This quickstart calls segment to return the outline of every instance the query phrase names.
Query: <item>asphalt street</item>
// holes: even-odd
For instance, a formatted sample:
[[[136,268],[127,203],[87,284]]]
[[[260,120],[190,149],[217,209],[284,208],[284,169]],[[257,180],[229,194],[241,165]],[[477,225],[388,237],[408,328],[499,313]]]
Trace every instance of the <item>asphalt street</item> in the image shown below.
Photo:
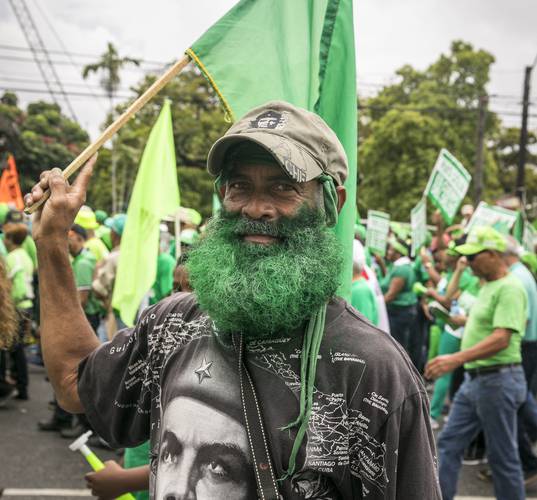
[[[0,499],[48,500],[55,498],[62,500],[74,500],[81,497],[90,497],[89,491],[85,490],[84,474],[90,470],[88,465],[80,454],[71,452],[68,447],[70,440],[64,439],[54,432],[41,432],[37,430],[37,422],[50,416],[48,404],[52,397],[51,385],[46,381],[44,368],[30,365],[30,400],[21,402],[10,399],[4,407],[0,408]],[[459,484],[460,500],[482,500],[494,498],[492,484],[478,479],[477,472],[485,466],[463,466]],[[94,450],[103,461],[110,459],[118,459],[116,453],[95,448]],[[537,500],[537,483],[527,490],[528,499]]]

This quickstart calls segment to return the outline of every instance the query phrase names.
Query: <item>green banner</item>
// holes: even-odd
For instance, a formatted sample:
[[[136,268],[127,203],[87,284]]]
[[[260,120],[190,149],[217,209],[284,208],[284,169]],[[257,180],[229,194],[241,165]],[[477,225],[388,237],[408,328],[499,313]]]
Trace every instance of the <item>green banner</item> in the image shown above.
[[[516,211],[510,210],[497,206],[490,205],[484,202],[480,202],[465,229],[466,234],[475,227],[484,226],[488,226],[493,227],[503,234],[509,234],[517,219],[518,215]]]
[[[460,205],[466,194],[471,180],[471,176],[461,163],[451,154],[446,149],[442,149],[438,157],[430,177],[424,193],[440,211],[444,220],[447,224],[451,224],[458,210]]]
[[[423,197],[411,211],[411,225],[412,247],[412,255],[413,257],[417,255],[420,249],[424,244],[426,240],[426,234],[427,230],[426,223],[426,201]]]
[[[378,254],[384,256],[386,252],[387,241],[390,228],[390,218],[389,214],[380,211],[370,210],[369,209],[367,219],[366,247],[370,249],[372,253]]]

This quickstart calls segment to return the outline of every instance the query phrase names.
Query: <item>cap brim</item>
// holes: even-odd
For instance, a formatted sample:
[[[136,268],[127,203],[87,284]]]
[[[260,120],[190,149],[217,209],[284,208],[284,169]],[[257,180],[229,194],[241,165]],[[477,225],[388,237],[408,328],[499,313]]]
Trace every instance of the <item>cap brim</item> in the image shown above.
[[[464,255],[474,255],[486,249],[482,246],[480,245],[470,244],[467,243],[459,246],[457,246],[453,249],[459,254]]]
[[[284,138],[278,135],[266,132],[243,132],[245,133],[227,135],[221,138],[214,144],[209,152],[207,163],[208,172],[217,177],[221,172],[226,154],[230,147],[244,141],[250,141],[255,143],[262,147],[275,158],[277,162],[288,176],[296,182],[300,183],[309,181],[318,177],[323,174],[323,170],[309,154],[292,140]]]

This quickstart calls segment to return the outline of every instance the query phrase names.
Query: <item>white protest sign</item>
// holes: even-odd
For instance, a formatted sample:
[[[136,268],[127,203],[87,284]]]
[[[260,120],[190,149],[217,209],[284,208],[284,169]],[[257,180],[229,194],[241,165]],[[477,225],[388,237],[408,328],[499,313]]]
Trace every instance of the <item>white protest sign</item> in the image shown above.
[[[523,241],[523,245],[527,252],[535,252],[535,245],[537,242],[537,230],[527,221],[524,222]]]
[[[510,232],[517,219],[517,212],[500,207],[490,205],[484,202],[480,202],[477,207],[468,224],[465,228],[465,232],[468,233],[472,228],[482,226],[496,227],[501,233]],[[501,226],[505,229],[503,231]]]
[[[427,229],[426,224],[426,203],[423,197],[418,204],[411,210],[411,223],[412,245],[412,257],[416,256],[425,242]]]
[[[367,220],[366,247],[370,249],[374,253],[384,256],[386,251],[387,239],[390,227],[390,215],[380,211],[369,210]]]
[[[445,149],[442,149],[438,157],[430,177],[424,193],[441,212],[442,216],[446,223],[451,224],[461,203],[465,196],[471,180],[471,176],[461,163]]]

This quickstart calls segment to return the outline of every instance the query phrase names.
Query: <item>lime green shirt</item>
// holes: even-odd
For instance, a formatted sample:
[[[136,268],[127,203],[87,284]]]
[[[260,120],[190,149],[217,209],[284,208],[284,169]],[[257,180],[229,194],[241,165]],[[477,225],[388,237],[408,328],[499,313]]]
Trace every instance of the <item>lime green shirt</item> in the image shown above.
[[[489,358],[474,361],[465,364],[465,369],[502,364],[521,363],[520,343],[525,331],[527,312],[527,295],[520,281],[510,273],[503,278],[485,283],[481,288],[476,301],[471,308],[462,339],[461,350],[470,348],[485,339],[496,329],[502,328],[512,331],[509,346]]]
[[[98,263],[110,253],[106,246],[101,239],[97,237],[94,237],[87,240],[84,246],[92,253],[95,258]]]
[[[378,326],[378,310],[375,296],[372,291],[365,278],[361,277],[351,283],[351,305],[359,311],[375,325]]]
[[[27,236],[22,244],[22,248],[26,251],[30,258],[33,264],[34,270],[37,269],[37,251],[35,243],[31,236]]]
[[[6,264],[7,272],[12,284],[11,292],[11,296],[17,308],[22,309],[28,309],[32,307],[34,295],[33,288],[33,275],[34,267],[31,259],[22,246],[9,252],[6,258]]]
[[[389,305],[404,307],[417,304],[417,298],[412,288],[416,280],[414,269],[409,259],[404,257],[403,257],[391,265],[387,272],[386,276],[381,280],[381,288],[384,294],[388,291],[391,282],[396,276],[401,278],[406,282],[403,288],[396,297]]]
[[[78,255],[74,257],[71,263],[75,280],[75,283],[78,291],[90,291],[89,296],[84,311],[87,314],[97,314],[102,311],[99,303],[92,292],[92,288],[93,276],[96,264],[96,260],[92,253],[87,249],[83,249]]]

